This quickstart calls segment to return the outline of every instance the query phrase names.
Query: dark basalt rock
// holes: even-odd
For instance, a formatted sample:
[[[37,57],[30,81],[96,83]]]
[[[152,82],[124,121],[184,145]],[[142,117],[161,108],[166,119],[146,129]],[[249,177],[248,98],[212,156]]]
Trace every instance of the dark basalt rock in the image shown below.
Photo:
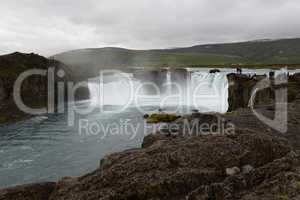
[[[0,102],[4,100],[8,100],[12,95],[14,82],[21,73],[27,70],[34,69],[47,69],[51,67],[55,68],[57,70],[63,68],[64,66],[63,64],[57,61],[46,58],[33,53],[29,54],[25,54],[17,52],[11,54],[0,56]],[[34,75],[26,79],[22,85],[21,91],[23,96],[47,96],[47,76],[40,76]]]
[[[224,183],[236,190],[231,184],[232,179],[226,175],[225,170],[227,168],[236,166],[241,167],[245,165],[255,166],[257,169],[287,155],[292,150],[285,140],[261,133],[257,133],[243,130],[238,133],[238,135],[229,137],[221,136],[209,136],[179,137],[156,134],[147,136],[144,141],[143,148],[130,150],[106,156],[102,161],[99,169],[85,176],[79,178],[60,181],[51,196],[51,200],[69,200],[120,199],[184,199],[187,197],[192,197],[196,189],[206,186],[210,186],[214,183]],[[259,182],[260,178],[265,176],[259,173],[259,178],[252,180],[253,186]],[[219,190],[226,195],[226,189],[222,188]],[[269,172],[267,170],[262,172],[266,177]],[[218,199],[227,199],[220,194],[223,198]]]
[[[13,187],[8,189],[4,189],[0,190],[0,200],[48,200],[50,196],[50,194],[54,191],[56,184],[56,183],[51,182],[47,182],[45,183],[41,183],[26,185]]]
[[[22,112],[15,104],[13,97],[13,90],[14,84],[18,77],[21,73],[27,70],[35,69],[39,69],[46,70],[50,68],[54,68],[55,72],[61,69],[66,69],[65,65],[55,60],[46,58],[33,53],[29,54],[25,54],[17,52],[16,53],[0,56],[0,112],[2,115],[0,118],[0,124],[10,122],[17,121],[28,115],[28,114]],[[33,75],[25,79],[22,84],[20,91],[22,98],[27,106],[34,107],[43,107],[47,104],[48,88],[48,83],[47,76]],[[56,76],[55,77],[55,81],[64,81],[69,78],[69,74],[66,70],[65,76],[61,78]]]
[[[235,110],[239,108],[243,108],[248,107],[248,105],[251,95],[253,87],[256,85],[257,81],[253,79],[247,75],[240,74],[236,74],[232,73],[234,74],[228,74],[227,76],[229,83],[229,97],[228,101],[229,103],[229,111]]]
[[[273,161],[261,167],[256,168],[247,174],[239,174],[227,177],[221,183],[213,183],[209,185],[201,186],[189,194],[187,200],[201,200],[205,199],[224,200],[230,199],[253,200],[258,200],[263,199],[267,200],[280,199],[298,199],[300,192],[297,183],[299,183],[300,178],[299,173],[300,168],[299,165],[299,155],[294,152],[291,152],[284,157]]]
[[[300,80],[300,73],[296,73],[290,76],[289,77],[289,81],[298,82],[299,84]]]
[[[229,111],[231,111],[235,110],[239,108],[245,108],[249,107],[249,102],[251,97],[259,82],[265,79],[266,81],[267,77],[264,75],[260,76],[256,75],[252,76],[243,74],[228,74],[227,77],[228,77],[229,85],[229,96],[228,100],[229,106]],[[274,101],[275,97],[275,88],[271,83],[270,87],[258,91],[254,100],[255,106],[271,104]]]
[[[208,72],[210,73],[218,73],[222,72],[218,69],[213,69]]]
[[[4,81],[1,79],[0,80],[0,102],[8,98],[8,92],[6,90]]]
[[[266,75],[257,75],[251,76],[244,74],[238,74],[232,73],[227,75],[229,83],[229,96],[228,100],[229,104],[229,111],[233,111],[239,108],[245,108],[249,107],[249,102],[253,91],[257,86],[257,84],[261,81],[268,78]],[[288,102],[291,102],[299,98],[300,88],[300,73],[295,73],[297,74],[289,75],[287,83],[276,85],[275,77],[270,77],[270,87],[264,89],[257,92],[255,100],[255,106],[273,104],[275,100],[275,96],[276,92],[280,89],[287,88],[288,96]]]

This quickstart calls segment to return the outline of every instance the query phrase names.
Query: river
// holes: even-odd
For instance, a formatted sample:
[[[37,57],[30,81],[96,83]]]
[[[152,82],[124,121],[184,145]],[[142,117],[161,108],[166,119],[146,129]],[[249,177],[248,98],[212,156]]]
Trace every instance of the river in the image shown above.
[[[150,72],[124,73],[133,79],[132,84],[134,89],[138,89],[141,84],[152,80],[156,82],[161,92],[157,96],[149,86],[143,88],[141,94],[151,97],[137,101],[138,105],[133,102],[128,103],[129,94],[127,85],[114,75],[106,78],[102,85],[98,83],[99,76],[89,80],[89,87],[91,100],[66,104],[67,110],[75,110],[72,108],[92,108],[88,114],[76,115],[70,127],[70,113],[52,114],[35,117],[9,125],[0,127],[0,187],[5,187],[27,183],[45,181],[55,181],[66,176],[79,176],[96,169],[99,165],[100,159],[108,154],[140,146],[144,136],[150,132],[145,126],[143,117],[144,113],[152,113],[163,107],[169,109],[169,112],[188,113],[196,107],[200,112],[226,112],[228,108],[228,85],[226,74],[235,71],[231,69],[224,69],[221,73],[209,74],[207,69],[192,69],[185,71],[158,73]],[[178,94],[175,87],[169,84],[161,85],[169,82],[177,82],[180,86],[184,85],[182,91],[190,95],[191,91],[198,91],[194,100],[191,96],[181,95],[182,99],[178,99],[171,95]],[[261,70],[262,75],[269,70]],[[99,88],[103,88],[105,92],[99,92]],[[159,105],[164,97],[164,105]],[[162,78],[156,79],[159,73]],[[105,95],[101,103],[101,95]],[[196,101],[197,106],[193,106]]]

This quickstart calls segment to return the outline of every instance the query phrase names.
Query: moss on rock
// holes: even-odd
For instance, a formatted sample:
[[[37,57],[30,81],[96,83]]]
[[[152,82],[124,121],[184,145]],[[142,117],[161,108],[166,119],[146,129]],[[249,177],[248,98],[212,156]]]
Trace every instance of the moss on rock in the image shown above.
[[[148,117],[147,119],[147,123],[168,123],[173,122],[179,118],[180,118],[180,116],[173,114],[157,113],[150,115],[149,119]]]

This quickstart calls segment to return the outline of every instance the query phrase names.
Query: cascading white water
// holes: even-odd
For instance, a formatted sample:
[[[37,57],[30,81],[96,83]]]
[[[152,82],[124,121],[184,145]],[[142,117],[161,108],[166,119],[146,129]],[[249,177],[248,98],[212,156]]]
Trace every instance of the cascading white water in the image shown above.
[[[90,96],[90,98],[92,105],[97,105],[100,101],[101,97],[100,96],[100,83],[98,79],[99,78],[94,78],[96,79],[89,79],[88,84]]]
[[[189,86],[189,106],[202,110],[213,112],[225,113],[228,109],[228,81],[226,73],[213,73],[215,74],[204,72],[196,72],[191,74],[191,83]]]
[[[172,83],[171,74],[169,70],[166,74],[165,91],[158,97],[154,95],[141,96],[143,85],[143,80],[137,80],[133,78],[132,74],[127,74],[131,81],[128,81],[116,76],[115,81],[101,83],[100,78],[89,79],[89,83],[90,95],[93,105],[117,105],[121,106],[128,105],[134,106],[138,102],[139,106],[148,106],[150,105],[163,107],[172,106],[184,106],[193,108],[203,112],[216,112],[225,113],[228,108],[228,83],[226,73],[221,73],[211,74],[207,72],[192,72],[187,78],[186,83]],[[174,89],[174,85],[177,85],[177,89]],[[139,101],[135,101],[138,95]]]
[[[92,104],[96,106],[99,105],[118,105],[116,106],[131,105],[134,100],[136,94],[138,90],[141,91],[140,81],[134,80],[127,74],[127,75],[129,79],[127,79],[122,76],[115,76],[115,80],[107,82],[103,81],[101,77],[94,78],[89,80],[88,86],[90,91],[90,97]]]
[[[171,77],[171,73],[172,72],[168,71],[166,77],[166,84],[167,90],[166,91],[167,95],[171,95],[172,93],[172,88]]]

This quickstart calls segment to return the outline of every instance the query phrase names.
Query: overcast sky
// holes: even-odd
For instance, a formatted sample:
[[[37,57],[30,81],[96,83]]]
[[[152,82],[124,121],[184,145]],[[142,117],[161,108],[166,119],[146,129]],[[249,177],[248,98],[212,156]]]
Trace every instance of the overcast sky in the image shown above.
[[[34,52],[48,56],[64,51],[82,48],[113,46],[137,49],[162,48],[184,46],[209,43],[238,41],[268,38],[279,38],[300,37],[300,0],[295,0],[0,0],[0,11],[1,15],[0,26],[0,54],[8,53],[16,51],[27,52]]]

